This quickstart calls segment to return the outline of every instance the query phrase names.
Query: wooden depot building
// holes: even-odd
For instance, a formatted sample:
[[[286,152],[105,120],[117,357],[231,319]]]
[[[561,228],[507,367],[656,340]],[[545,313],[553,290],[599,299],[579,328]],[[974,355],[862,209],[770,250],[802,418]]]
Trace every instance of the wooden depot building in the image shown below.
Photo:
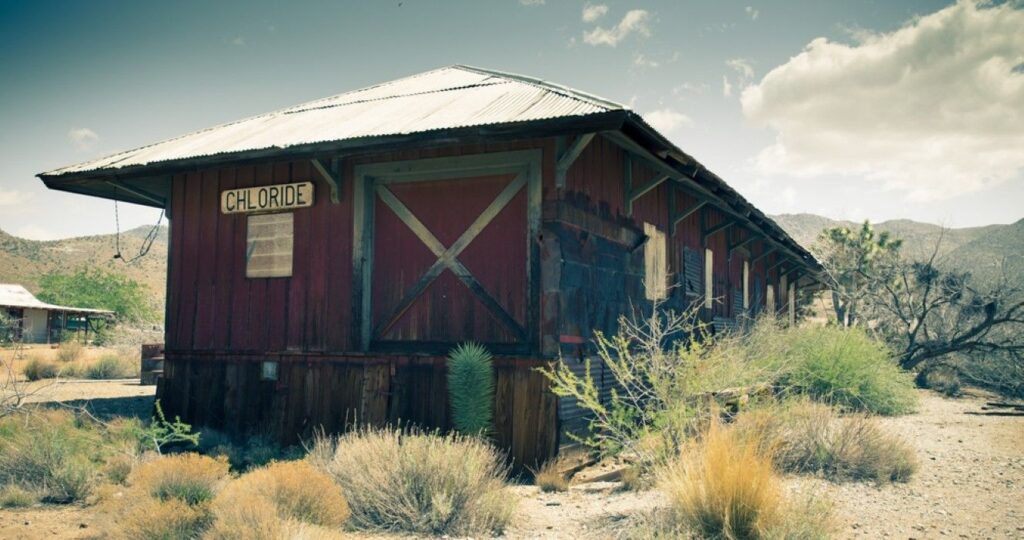
[[[532,465],[556,453],[567,432],[582,428],[583,417],[575,403],[555,397],[534,368],[561,357],[582,367],[594,330],[615,331],[617,318],[635,306],[662,296],[669,308],[701,303],[704,319],[723,329],[767,309],[792,316],[797,289],[816,283],[821,268],[811,255],[728,185],[622,105],[541,80],[465,66],[452,66],[298,105],[39,175],[49,188],[166,209],[171,221],[166,320],[165,369],[157,393],[169,415],[233,433],[271,432],[290,444],[320,428],[339,432],[354,422],[377,424],[399,421],[444,429],[449,426],[444,355],[459,342],[477,341],[496,354],[495,440],[520,464]],[[598,363],[594,378],[611,386]]]

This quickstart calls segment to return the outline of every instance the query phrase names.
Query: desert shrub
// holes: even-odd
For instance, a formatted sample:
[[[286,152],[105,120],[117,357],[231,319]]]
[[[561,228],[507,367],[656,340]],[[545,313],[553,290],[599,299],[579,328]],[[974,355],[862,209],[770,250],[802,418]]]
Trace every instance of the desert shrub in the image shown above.
[[[820,327],[803,327],[786,330],[787,347],[784,353],[786,364],[778,384],[789,391],[807,395],[818,401],[831,404],[845,410],[865,412],[884,415],[895,415],[913,412],[917,399],[911,376],[896,365],[885,345],[871,338],[862,330],[856,328]]]
[[[950,368],[938,367],[939,368],[929,369],[920,373],[918,379],[923,382],[923,386],[941,393],[949,397],[958,397],[961,393],[961,381],[959,376],[956,371]]]
[[[0,426],[0,485],[16,485],[38,493],[41,499],[48,502],[70,502],[84,499],[91,491],[96,470],[99,466],[102,449],[102,438],[89,426],[83,425],[72,414],[62,411],[35,412],[24,417],[6,418]]]
[[[562,471],[562,462],[556,459],[552,459],[547,462],[534,473],[534,483],[544,492],[563,492],[569,490],[569,480]]]
[[[37,357],[32,357],[26,363],[23,368],[23,373],[26,379],[30,381],[35,381],[45,379],[51,379],[57,377],[60,372],[59,368],[54,362]]]
[[[916,469],[916,458],[912,449],[901,440],[884,432],[875,420],[860,414],[840,418],[830,406],[805,400],[797,400],[784,404],[741,413],[730,428],[743,440],[758,441],[763,451],[770,452],[777,467],[783,471],[797,473],[821,473],[827,478],[838,481],[845,480],[907,481]]]
[[[208,505],[191,505],[181,499],[173,498],[164,500],[143,496],[130,498],[127,494],[122,501],[112,501],[108,504],[121,506],[121,511],[115,513],[116,517],[111,526],[110,537],[125,540],[174,540],[199,538],[214,520]]]
[[[497,450],[480,438],[457,435],[442,435],[386,429],[382,430],[362,430],[344,435],[334,443],[322,438],[315,442],[310,458],[315,465],[329,473],[342,488],[352,511],[351,524],[362,529],[427,534],[457,534],[500,533],[509,521],[514,505],[511,495],[506,491],[503,480],[507,471]]]
[[[832,529],[831,504],[821,499],[800,498],[795,501],[787,500],[775,472],[771,455],[765,451],[766,445],[761,441],[747,437],[743,437],[712,422],[700,440],[690,443],[675,461],[660,471],[658,486],[669,496],[669,515],[659,523],[651,536],[677,536],[686,531],[688,536],[734,539],[757,538],[827,538]]]
[[[136,463],[136,456],[128,454],[116,454],[107,460],[102,469],[102,474],[108,482],[118,485],[125,485]]]
[[[448,388],[451,405],[453,426],[461,433],[475,435],[490,431],[494,405],[494,370],[490,353],[481,345],[474,343],[464,343],[452,351],[447,359],[448,375]]]
[[[125,358],[114,354],[108,354],[102,356],[94,362],[90,364],[85,368],[84,373],[85,378],[97,380],[130,378],[139,376],[140,365],[129,358]]]
[[[620,479],[621,485],[621,489],[629,491],[638,491],[650,487],[650,482],[643,468],[636,466],[630,466],[622,471]]]
[[[216,521],[208,536],[216,539],[281,538],[290,527],[289,523],[301,523],[332,529],[338,529],[349,517],[349,508],[340,488],[327,474],[313,468],[308,462],[297,461],[275,463],[248,473],[227,485],[216,498],[213,505]]]
[[[84,352],[84,348],[81,343],[76,340],[72,339],[71,340],[63,341],[57,350],[57,359],[62,363],[69,363],[77,360],[81,358]]]
[[[38,494],[17,484],[11,484],[0,487],[0,509],[17,508],[22,508],[30,506],[36,503],[40,498]]]
[[[713,422],[702,441],[685,449],[678,461],[666,467],[659,484],[668,497],[675,516],[689,529],[703,537],[714,538],[762,538],[779,519],[782,497],[780,484],[774,473],[771,458],[762,452],[756,442],[732,436]]]
[[[129,477],[129,483],[133,488],[162,501],[177,499],[194,506],[212,500],[216,491],[228,476],[229,466],[226,459],[216,459],[193,453],[185,453],[176,455],[164,456],[140,465]]]

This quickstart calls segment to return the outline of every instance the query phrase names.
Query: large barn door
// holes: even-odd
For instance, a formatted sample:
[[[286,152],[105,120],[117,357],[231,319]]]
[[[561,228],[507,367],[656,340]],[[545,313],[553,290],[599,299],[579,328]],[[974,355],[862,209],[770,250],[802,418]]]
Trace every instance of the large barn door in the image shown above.
[[[524,151],[368,165],[356,167],[356,220],[355,241],[356,317],[363,350],[445,351],[457,342],[474,341],[484,343],[497,352],[529,352],[535,350],[538,289],[538,257],[535,236],[539,225],[540,183],[540,151]]]

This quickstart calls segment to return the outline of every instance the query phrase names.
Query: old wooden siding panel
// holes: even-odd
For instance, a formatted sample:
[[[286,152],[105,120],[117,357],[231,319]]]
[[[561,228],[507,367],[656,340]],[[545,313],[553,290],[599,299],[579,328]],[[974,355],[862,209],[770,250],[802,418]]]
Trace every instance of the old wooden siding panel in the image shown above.
[[[417,426],[445,431],[451,428],[444,358],[386,357],[382,358],[287,355],[269,357],[279,361],[279,381],[260,380],[260,363],[268,356],[216,355],[179,356],[172,353],[167,358],[164,376],[159,383],[158,396],[168,417],[177,415],[199,427],[213,427],[237,436],[260,434],[276,437],[285,444],[297,444],[321,430],[331,433],[340,433],[357,426],[380,426],[386,423]],[[517,468],[536,465],[555,454],[558,436],[557,400],[543,376],[535,370],[542,362],[520,359],[497,359],[494,440],[499,447],[507,449]]]

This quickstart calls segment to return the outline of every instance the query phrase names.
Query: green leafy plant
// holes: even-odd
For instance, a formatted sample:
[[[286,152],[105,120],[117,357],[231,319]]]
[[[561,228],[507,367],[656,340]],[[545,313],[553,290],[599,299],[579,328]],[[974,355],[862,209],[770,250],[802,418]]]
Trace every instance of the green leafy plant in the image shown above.
[[[140,438],[145,444],[150,445],[158,453],[162,452],[163,447],[171,444],[182,443],[187,443],[198,447],[200,432],[193,433],[191,425],[181,421],[180,417],[176,416],[173,422],[167,420],[159,400],[155,401],[155,414],[149,426],[142,431]]]
[[[453,350],[448,357],[448,388],[452,410],[452,421],[455,429],[464,434],[476,435],[485,433],[491,429],[494,406],[494,371],[491,354],[481,345],[474,343],[464,343]]]
[[[152,320],[156,315],[148,303],[146,287],[127,277],[103,270],[84,268],[72,273],[51,272],[42,276],[39,281],[40,291],[37,297],[42,301],[61,305],[110,310],[115,312],[119,320],[130,322],[142,322]]]

